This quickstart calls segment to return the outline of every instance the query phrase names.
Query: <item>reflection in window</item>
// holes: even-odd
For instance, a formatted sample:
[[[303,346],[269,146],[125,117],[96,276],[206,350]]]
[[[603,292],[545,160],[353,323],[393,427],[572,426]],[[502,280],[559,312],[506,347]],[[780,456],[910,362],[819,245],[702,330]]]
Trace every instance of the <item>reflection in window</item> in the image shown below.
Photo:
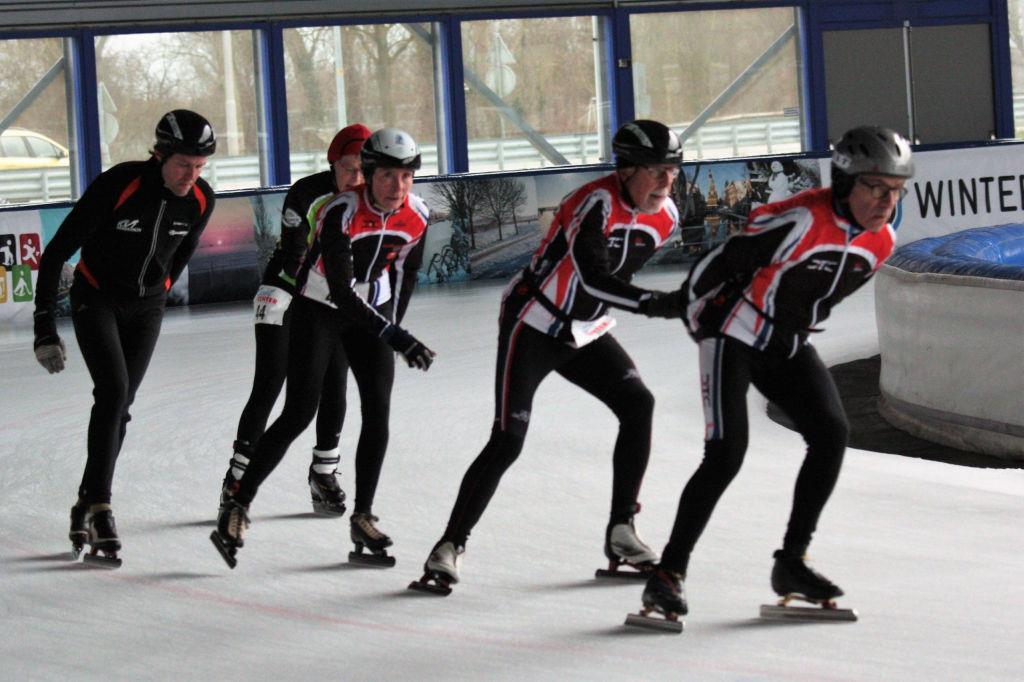
[[[592,17],[551,18],[468,21],[461,24],[465,78],[467,127],[469,144],[469,171],[481,171],[534,168],[551,165],[595,163],[608,160],[606,149],[608,103],[605,69],[594,66],[603,63],[604,37],[600,21]]]
[[[794,8],[777,8],[633,14],[630,18],[633,62],[633,79],[636,117],[660,120],[684,135],[687,159],[716,158],[802,151],[799,48]]]
[[[284,30],[288,128],[292,180],[326,169],[326,150],[335,133],[344,126],[359,122],[374,130],[386,127],[398,127],[411,134],[422,149],[423,163],[421,174],[438,173],[437,126],[435,102],[436,26],[429,24],[369,24],[364,25],[307,27]]]
[[[246,31],[206,31],[99,36],[95,39],[102,163],[104,169],[123,161],[145,159],[154,142],[154,129],[161,116],[169,110],[180,108],[196,111],[210,120],[217,135],[217,151],[208,162],[202,176],[217,190],[260,187],[261,178],[258,148],[259,126],[257,112],[252,32]]]
[[[0,40],[0,116],[6,124],[0,132],[0,204],[8,204],[67,200],[73,196],[69,151],[70,143],[67,86],[69,81],[65,67],[63,38],[38,38],[29,40]]]
[[[1015,136],[1020,139],[1024,139],[1024,0],[1007,0],[1007,7],[1008,11],[1009,47],[1012,80],[1013,102],[1013,109]]]

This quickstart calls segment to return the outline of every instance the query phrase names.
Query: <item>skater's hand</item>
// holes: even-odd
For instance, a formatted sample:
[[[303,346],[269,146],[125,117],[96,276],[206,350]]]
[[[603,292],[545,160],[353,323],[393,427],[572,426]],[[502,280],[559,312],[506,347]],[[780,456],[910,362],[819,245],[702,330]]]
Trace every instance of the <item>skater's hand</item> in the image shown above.
[[[48,339],[44,339],[36,343],[34,350],[37,361],[51,374],[57,373],[63,370],[65,366],[66,354],[66,350],[64,342],[59,337],[55,336]]]
[[[640,302],[639,311],[645,316],[671,319],[681,317],[685,306],[682,289],[669,292],[653,291],[650,296]]]
[[[392,349],[403,356],[409,367],[427,371],[431,365],[436,354],[408,332],[396,325],[388,325],[381,337]]]

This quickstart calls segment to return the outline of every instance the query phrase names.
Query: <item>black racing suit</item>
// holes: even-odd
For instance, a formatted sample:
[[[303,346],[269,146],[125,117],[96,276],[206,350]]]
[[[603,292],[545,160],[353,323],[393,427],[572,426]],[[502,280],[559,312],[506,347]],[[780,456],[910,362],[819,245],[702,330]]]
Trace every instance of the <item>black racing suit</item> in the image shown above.
[[[368,186],[362,185],[332,197],[317,213],[317,229],[295,282],[297,293],[291,307],[291,334],[284,408],[259,441],[233,499],[248,506],[265,478],[277,467],[292,442],[303,432],[313,418],[325,373],[352,370],[360,393],[362,426],[355,456],[356,481],[355,512],[370,513],[389,439],[390,398],[394,374],[394,351],[380,338],[385,329],[400,324],[408,306],[422,261],[428,209],[420,199],[411,193],[403,206],[392,212],[382,212],[373,207]]]
[[[534,395],[542,380],[554,371],[597,398],[613,412],[620,423],[613,454],[612,524],[628,520],[638,509],[638,495],[649,457],[654,399],[627,353],[607,330],[615,323],[605,315],[609,306],[636,312],[652,293],[629,283],[633,276],[673,232],[679,219],[671,201],[655,214],[642,214],[632,206],[615,173],[586,184],[564,199],[549,230],[528,267],[511,281],[503,296],[500,314],[495,390],[495,416],[489,440],[465,474],[442,540],[463,546],[495,492],[503,474],[520,455],[529,423]]]
[[[80,499],[89,504],[109,503],[114,469],[130,416],[128,411],[144,375],[158,336],[168,291],[185,268],[214,209],[215,195],[201,177],[185,197],[178,197],[164,186],[160,162],[154,157],[146,161],[121,163],[102,173],[89,186],[63,222],[42,255],[37,282],[35,321],[35,347],[58,342],[55,321],[56,295],[62,265],[81,247],[81,252],[70,294],[73,322],[80,349],[94,383],[94,401],[88,431],[88,457],[79,492]]]
[[[808,446],[796,483],[792,508],[782,548],[785,555],[799,557],[806,551],[822,511],[838,479],[848,435],[848,422],[834,381],[807,338],[839,302],[865,284],[890,255],[896,237],[888,224],[876,233],[863,230],[833,200],[830,188],[807,190],[781,202],[762,206],[751,214],[744,230],[713,250],[692,267],[688,281],[688,326],[700,347],[701,392],[705,415],[705,446],[703,460],[682,493],[674,527],[661,559],[664,567],[685,575],[691,553],[720,497],[740,469],[748,443],[747,393],[751,384],[786,413]]]
[[[256,318],[254,327],[256,359],[252,390],[240,417],[236,434],[235,451],[250,459],[258,440],[265,430],[269,416],[285,382],[289,353],[290,301],[280,303],[286,309],[278,315],[269,315],[260,296],[279,298],[282,294],[266,287],[273,287],[292,297],[296,295],[295,280],[315,228],[317,210],[337,192],[333,169],[296,180],[287,193],[282,208],[281,234],[277,247],[266,266],[255,306]],[[327,452],[337,447],[346,409],[345,395],[347,374],[343,367],[333,363],[324,374],[316,425],[316,450]]]

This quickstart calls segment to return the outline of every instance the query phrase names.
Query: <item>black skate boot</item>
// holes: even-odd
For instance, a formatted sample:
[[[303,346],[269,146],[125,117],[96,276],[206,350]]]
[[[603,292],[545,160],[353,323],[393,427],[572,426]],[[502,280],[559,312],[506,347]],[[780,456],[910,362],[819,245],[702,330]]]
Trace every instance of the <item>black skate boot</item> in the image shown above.
[[[844,594],[843,590],[807,565],[805,557],[777,550],[773,556],[775,560],[771,575],[772,588],[780,598],[776,606],[762,604],[760,617],[773,620],[786,619],[847,620],[857,620],[856,610],[838,608],[834,600]],[[790,602],[795,600],[807,602],[822,607],[814,608],[789,606]]]
[[[654,629],[680,632],[683,628],[683,623],[678,619],[689,612],[682,581],[684,576],[677,572],[658,567],[650,575],[642,595],[643,607],[638,614],[628,614],[625,624]],[[651,612],[661,614],[663,618],[650,617]]]
[[[424,574],[419,580],[411,582],[408,587],[412,589],[442,596],[446,596],[451,593],[451,585],[459,582],[462,557],[465,551],[465,547],[452,541],[442,539],[433,549],[424,565]]]
[[[254,451],[254,447],[246,440],[235,440],[233,444],[233,454],[223,480],[219,504],[218,515],[224,508],[227,501],[237,492],[241,478],[246,470]]]
[[[250,523],[247,513],[249,508],[241,504],[232,497],[226,503],[218,517],[217,529],[212,532],[210,538],[216,548],[230,568],[234,568],[237,564],[236,556],[238,548],[244,545],[243,532],[249,527]]]
[[[350,537],[355,546],[355,551],[349,553],[349,562],[366,565],[384,567],[390,567],[395,565],[395,558],[388,555],[386,548],[393,544],[392,540],[377,528],[375,524],[379,519],[370,513],[354,512],[350,518]],[[364,546],[370,552],[366,554],[363,553]]]
[[[90,505],[87,514],[87,522],[89,537],[90,552],[84,556],[83,562],[105,568],[119,568],[123,563],[116,553],[122,548],[116,529],[114,518],[109,504],[104,503]]]
[[[594,575],[598,578],[608,578],[647,579],[658,560],[658,555],[645,543],[640,539],[635,529],[633,515],[639,511],[639,505],[635,505],[629,509],[629,516],[614,517],[607,527],[604,548],[604,552],[609,561],[609,569],[598,569]],[[623,571],[622,566],[631,567]]]
[[[313,509],[318,515],[334,517],[342,516],[346,510],[345,502],[346,496],[339,484],[336,468],[340,460],[336,449],[331,451],[324,451],[313,449],[313,462],[309,469],[308,479]]]
[[[80,499],[70,508],[70,522],[69,539],[72,544],[72,560],[77,560],[81,555],[85,544],[88,542],[89,534],[87,522],[87,515],[88,505]]]

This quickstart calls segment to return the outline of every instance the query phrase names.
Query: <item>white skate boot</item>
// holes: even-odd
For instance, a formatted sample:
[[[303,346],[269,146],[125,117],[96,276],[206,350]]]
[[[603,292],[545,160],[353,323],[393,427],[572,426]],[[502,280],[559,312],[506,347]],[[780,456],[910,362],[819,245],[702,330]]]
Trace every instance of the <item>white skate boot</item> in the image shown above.
[[[424,575],[417,581],[410,583],[409,588],[424,591],[443,596],[450,594],[451,590],[451,585],[459,582],[460,570],[463,555],[466,549],[462,546],[456,546],[452,541],[441,541],[433,550],[424,565]]]
[[[647,579],[659,557],[637,534],[632,516],[628,521],[610,524],[607,530],[604,551],[609,561],[608,569],[599,569],[594,577],[635,578]],[[621,570],[621,566],[628,566],[636,570]]]

